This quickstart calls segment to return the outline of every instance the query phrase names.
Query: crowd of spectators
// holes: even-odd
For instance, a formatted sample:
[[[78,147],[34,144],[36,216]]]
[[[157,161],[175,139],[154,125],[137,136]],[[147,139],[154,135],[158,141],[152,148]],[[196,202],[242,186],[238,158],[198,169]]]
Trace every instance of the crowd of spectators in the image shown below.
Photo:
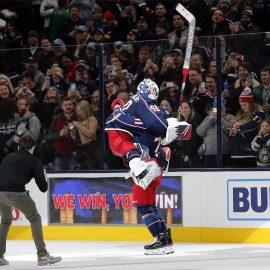
[[[216,139],[217,130],[216,91],[216,54],[215,37],[219,36],[221,41],[222,83],[221,118],[221,144],[223,167],[244,167],[269,166],[270,162],[269,124],[270,102],[270,36],[267,31],[270,31],[270,2],[261,0],[192,0],[172,1],[118,0],[113,1],[103,0],[39,0],[31,1],[0,1],[0,160],[6,154],[17,149],[17,145],[22,135],[31,135],[37,143],[36,154],[48,168],[59,170],[114,168],[123,168],[122,161],[112,155],[108,147],[104,148],[105,164],[100,159],[103,144],[100,140],[103,131],[101,127],[101,116],[107,117],[111,112],[111,102],[116,98],[122,98],[125,104],[135,92],[137,84],[145,78],[150,78],[156,82],[160,88],[159,104],[168,110],[172,115],[193,124],[191,140],[171,143],[172,157],[171,167],[215,167],[217,150]],[[174,9],[178,1],[196,16],[196,28],[187,82],[180,105],[180,93],[182,78],[182,70],[188,31],[188,25],[184,18]],[[100,97],[104,97],[104,108],[100,106]]]

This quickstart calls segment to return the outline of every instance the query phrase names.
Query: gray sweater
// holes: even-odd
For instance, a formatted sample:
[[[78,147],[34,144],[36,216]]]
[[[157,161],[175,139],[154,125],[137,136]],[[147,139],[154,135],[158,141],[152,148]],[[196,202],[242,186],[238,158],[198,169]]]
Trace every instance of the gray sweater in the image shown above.
[[[199,136],[204,137],[205,151],[204,155],[216,155],[217,153],[217,126],[216,121],[214,124],[208,115],[203,121],[197,128],[196,130]],[[221,147],[222,153],[223,155],[230,154],[230,149],[229,128],[232,124],[234,120],[234,116],[230,114],[226,114],[223,118],[222,116],[221,125]]]

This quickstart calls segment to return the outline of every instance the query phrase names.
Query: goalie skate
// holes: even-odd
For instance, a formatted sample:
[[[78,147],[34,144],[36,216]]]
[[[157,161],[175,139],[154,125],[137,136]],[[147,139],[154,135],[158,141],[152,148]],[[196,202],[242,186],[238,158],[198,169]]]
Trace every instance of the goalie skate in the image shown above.
[[[144,254],[147,255],[163,255],[170,254],[174,252],[171,245],[168,244],[167,237],[165,234],[161,233],[154,241],[153,243],[144,247]]]

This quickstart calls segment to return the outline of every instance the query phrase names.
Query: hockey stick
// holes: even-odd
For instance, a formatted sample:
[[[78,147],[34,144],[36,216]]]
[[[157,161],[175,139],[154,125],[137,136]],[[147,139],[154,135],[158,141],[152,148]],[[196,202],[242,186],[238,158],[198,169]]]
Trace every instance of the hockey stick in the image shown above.
[[[183,67],[182,71],[183,77],[181,89],[180,98],[180,105],[181,105],[183,97],[183,94],[186,82],[187,77],[189,70],[190,61],[192,49],[193,41],[195,29],[196,20],[194,16],[182,5],[181,4],[177,4],[176,9],[178,13],[187,20],[189,24],[188,31],[187,41],[185,55]],[[179,118],[180,113],[177,114],[179,114],[178,117]]]

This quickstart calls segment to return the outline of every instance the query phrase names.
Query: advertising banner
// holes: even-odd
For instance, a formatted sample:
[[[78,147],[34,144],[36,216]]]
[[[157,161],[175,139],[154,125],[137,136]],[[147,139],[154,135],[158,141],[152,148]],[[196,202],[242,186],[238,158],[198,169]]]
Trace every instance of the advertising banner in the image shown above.
[[[270,220],[270,206],[269,202],[270,196],[270,179],[246,179],[248,180],[240,179],[233,179],[227,181],[228,207],[228,220]]]
[[[123,181],[122,177],[86,178],[74,177],[64,177],[60,178],[50,178],[49,195],[49,224],[116,224],[144,224],[137,212],[136,207],[134,207],[131,194],[131,184]],[[158,189],[156,199],[158,207],[161,211],[165,220],[170,224],[182,225],[181,177],[164,177],[161,184]]]

